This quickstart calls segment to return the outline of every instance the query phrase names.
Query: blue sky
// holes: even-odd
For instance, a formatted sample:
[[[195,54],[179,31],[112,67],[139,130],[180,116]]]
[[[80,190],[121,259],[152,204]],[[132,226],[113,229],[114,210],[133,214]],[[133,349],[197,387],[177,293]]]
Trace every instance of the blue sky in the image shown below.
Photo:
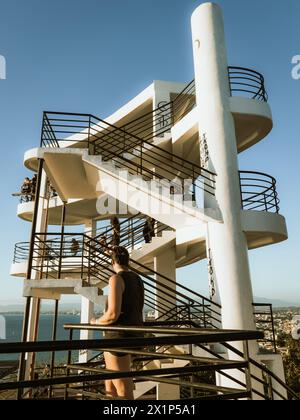
[[[2,0],[0,19],[0,53],[7,59],[7,80],[0,80],[0,109],[1,173],[2,185],[0,191],[1,204],[0,279],[0,300],[19,300],[22,292],[22,281],[8,276],[15,242],[29,240],[30,225],[16,218],[17,200],[10,197],[17,190],[27,172],[22,165],[23,155],[26,150],[39,144],[42,111],[47,110],[92,113],[105,118],[156,79],[180,81],[190,81],[193,77],[193,68],[190,23],[191,13],[202,1],[196,0],[53,0]],[[299,172],[300,154],[299,137],[300,82],[291,78],[291,58],[300,52],[299,28],[300,2],[296,0],[281,2],[270,0],[223,0],[218,3],[223,7],[230,64],[253,68],[264,73],[274,118],[274,130],[265,141],[240,156],[240,168],[266,172],[276,177],[281,201],[281,212],[286,216],[290,235],[289,242],[250,252],[251,269],[255,296],[280,299],[300,303],[299,246],[300,229],[299,222]],[[205,266],[203,262],[179,272],[179,280],[205,293],[207,289]]]

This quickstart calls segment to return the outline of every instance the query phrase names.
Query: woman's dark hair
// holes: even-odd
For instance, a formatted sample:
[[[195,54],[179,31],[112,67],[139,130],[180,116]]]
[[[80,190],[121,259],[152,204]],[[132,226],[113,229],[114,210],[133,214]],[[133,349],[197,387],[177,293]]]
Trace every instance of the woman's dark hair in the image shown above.
[[[130,260],[129,254],[126,248],[118,246],[114,246],[111,253],[112,262],[115,263],[116,263],[122,266],[126,266],[126,268],[129,264],[129,258]]]

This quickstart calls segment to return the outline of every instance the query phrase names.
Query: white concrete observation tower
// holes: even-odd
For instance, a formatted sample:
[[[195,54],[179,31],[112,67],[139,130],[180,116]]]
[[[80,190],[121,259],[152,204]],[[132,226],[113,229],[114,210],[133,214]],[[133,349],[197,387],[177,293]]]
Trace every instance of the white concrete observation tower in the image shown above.
[[[266,138],[272,129],[273,123],[263,76],[254,70],[228,65],[221,7],[212,3],[204,3],[192,15],[192,35],[195,77],[190,84],[156,81],[105,120],[92,115],[49,112],[44,112],[41,147],[26,151],[24,165],[38,174],[35,193],[25,192],[18,208],[18,216],[32,223],[32,235],[29,243],[17,244],[11,274],[24,279],[24,295],[27,299],[23,341],[36,341],[39,323],[39,307],[43,299],[56,301],[55,326],[57,322],[59,300],[65,294],[79,294],[82,300],[81,322],[88,325],[95,308],[104,308],[106,289],[111,272],[108,257],[109,246],[120,243],[129,250],[133,269],[139,273],[145,281],[147,320],[158,325],[176,325],[189,323],[189,328],[228,332],[228,347],[214,344],[164,347],[158,351],[161,357],[168,355],[167,361],[154,358],[143,365],[145,371],[166,366],[184,369],[194,363],[214,364],[219,357],[229,368],[215,368],[215,384],[192,386],[189,396],[204,392],[217,396],[230,394],[229,390],[238,389],[240,397],[243,384],[251,388],[251,398],[263,399],[270,397],[281,400],[287,396],[281,359],[276,350],[271,307],[254,303],[248,257],[249,250],[276,244],[287,239],[286,221],[280,212],[275,179],[269,175],[239,168],[238,155]],[[186,391],[179,381],[168,381],[152,376],[136,383],[135,398],[141,398],[152,389],[157,399],[183,399]],[[195,291],[201,279],[195,277],[193,290],[175,280],[177,269],[207,258],[210,296],[203,296]],[[245,379],[245,370],[237,368],[245,351],[242,341],[231,339],[228,331],[254,331],[262,326],[262,312],[266,339],[250,342],[250,350],[252,381]],[[32,377],[36,365],[33,353],[28,353],[21,361],[20,379]],[[81,372],[92,357],[91,351],[85,351],[78,356]],[[92,339],[92,330],[81,330],[81,339]],[[270,380],[268,396],[262,383],[267,376]],[[54,234],[53,226],[60,226]],[[52,376],[55,362],[52,358]],[[53,340],[57,337],[54,327]]]

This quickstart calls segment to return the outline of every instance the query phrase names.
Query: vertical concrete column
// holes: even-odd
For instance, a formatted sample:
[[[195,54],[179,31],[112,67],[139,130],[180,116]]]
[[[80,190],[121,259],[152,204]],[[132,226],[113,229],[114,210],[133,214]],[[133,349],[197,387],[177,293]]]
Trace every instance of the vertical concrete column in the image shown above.
[[[176,306],[176,283],[171,283],[163,277],[160,276],[160,274],[176,282],[176,251],[175,247],[174,247],[163,250],[158,256],[154,257],[154,271],[159,274],[156,275],[156,281],[160,283],[157,284],[155,300],[156,300],[155,304],[156,308],[155,318],[158,318],[168,311],[172,309]]]
[[[81,297],[81,316],[80,323],[83,324],[89,324],[91,319],[94,315],[94,303],[93,303],[86,298],[85,297]],[[92,351],[86,351],[84,350],[79,353],[79,363],[87,363],[92,357]],[[80,334],[80,339],[83,340],[88,340],[93,338],[93,331],[81,331]]]
[[[43,169],[41,181],[40,195],[35,199],[38,200],[38,206],[36,228],[36,232],[41,233],[45,232],[47,229],[46,211],[47,187],[47,175]],[[37,340],[38,331],[38,327],[40,312],[40,306],[41,302],[39,298],[31,298],[29,319],[28,324],[27,341],[32,342]],[[25,366],[25,379],[29,379],[30,375],[31,368],[33,364],[35,359],[33,354],[31,353],[26,355]],[[39,280],[39,274],[37,270],[32,270],[31,279],[24,279],[27,280]],[[34,261],[33,266],[34,268]]]
[[[89,324],[91,319],[94,315],[94,303],[82,296],[81,299],[81,318],[80,322],[83,324]],[[85,225],[85,234],[91,238],[95,237],[96,233],[96,220],[88,220]],[[79,354],[79,363],[85,363],[92,358],[92,351],[84,351]],[[80,331],[80,340],[88,340],[93,338],[93,331]]]
[[[221,9],[216,3],[206,3],[199,6],[192,15],[192,28],[194,60],[196,91],[199,127],[199,145],[201,150],[203,140],[207,142],[209,157],[207,168],[216,173],[216,200],[206,197],[205,202],[207,207],[220,209],[224,223],[216,223],[212,222],[208,224],[209,240],[209,245],[222,307],[222,325],[224,329],[255,330],[255,324],[253,309],[253,297],[248,256],[247,240],[242,228],[241,215],[241,201],[236,138],[234,119],[230,109],[230,88],[228,74],[228,67],[223,18]],[[257,355],[258,347],[256,342],[250,344],[250,354],[253,358]],[[245,377],[236,371],[233,376],[245,383]],[[233,344],[238,350],[243,351],[242,343]],[[237,358],[236,354],[228,354],[228,358]],[[222,380],[223,385],[234,385],[227,382]]]
[[[163,286],[159,285],[156,292],[156,312],[155,317],[158,318],[164,313],[176,306],[176,283],[173,284],[157,274],[156,280],[160,282]],[[174,246],[173,248],[167,249],[161,252],[161,254],[154,258],[154,270],[158,273],[167,277],[175,282],[176,280],[176,249]],[[174,385],[159,383],[156,388],[157,396],[157,400],[161,401],[164,400],[176,400],[180,398],[180,386]],[[164,289],[164,285],[172,290]],[[163,352],[163,349],[158,350]]]
[[[254,330],[255,326],[252,305],[253,299],[248,257],[248,250],[246,238],[242,229],[241,218],[241,202],[236,141],[234,120],[230,108],[230,92],[228,76],[228,67],[222,13],[218,5],[211,3],[205,3],[196,9],[192,17],[192,25],[194,56],[195,75],[200,137],[206,136],[209,153],[209,168],[217,173],[216,202],[222,213],[223,223],[208,223],[211,252],[214,263],[222,307],[222,314],[223,328],[248,329]]]

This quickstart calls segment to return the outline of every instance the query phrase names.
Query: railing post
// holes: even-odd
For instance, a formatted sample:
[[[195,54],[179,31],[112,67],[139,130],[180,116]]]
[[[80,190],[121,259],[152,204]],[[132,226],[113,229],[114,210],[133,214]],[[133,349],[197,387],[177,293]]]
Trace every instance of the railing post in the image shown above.
[[[193,200],[196,204],[196,186],[195,173],[195,169],[193,164],[193,170],[192,174],[193,180]]]
[[[90,155],[93,154],[91,148],[90,134],[91,126],[91,117],[89,114],[88,129],[88,150]]]
[[[88,281],[89,286],[91,283],[91,260],[92,256],[91,255],[92,251],[92,247],[87,245],[87,250],[88,266],[88,277],[87,275]],[[95,256],[96,258],[96,255]]]
[[[123,140],[124,144],[123,148],[123,152],[127,151],[126,150],[126,126],[124,126],[123,129],[123,137],[124,135]]]
[[[264,192],[264,203],[266,212],[268,212],[268,205],[266,195]]]
[[[140,164],[141,172],[141,176],[143,176],[143,143],[141,140],[141,144],[140,149],[141,147],[140,156]]]
[[[242,175],[240,171],[239,172],[239,177],[240,189],[241,203],[241,207],[243,211],[244,208],[243,192],[242,185]]]
[[[244,354],[244,358],[247,363],[247,367],[245,370],[246,384],[247,392],[251,393],[249,394],[251,395],[247,398],[250,400],[254,399],[253,398],[252,393],[252,387],[251,370],[250,359],[248,342],[244,340],[243,344]]]
[[[63,202],[62,214],[61,221],[61,242],[60,247],[59,262],[58,273],[58,277],[56,278],[61,279],[62,263],[64,248],[64,231],[65,225],[66,207],[66,202]]]
[[[83,235],[82,241],[81,254],[82,252],[81,261],[81,278],[83,281],[84,273],[84,263],[85,247],[85,238]]]
[[[276,213],[278,214],[280,210],[279,207],[279,202],[277,197],[276,182],[277,181],[273,180],[273,191],[275,202],[276,209]]]
[[[44,144],[43,133],[44,135],[44,130],[46,113],[44,112],[43,111],[42,126],[41,131],[41,135],[40,146],[41,148],[45,146]]]
[[[57,300],[55,300],[54,320],[53,323],[52,340],[53,342],[56,341],[57,332],[58,312],[58,305],[59,301]],[[54,372],[55,356],[55,352],[53,351],[51,356],[50,375],[51,379],[53,378]],[[53,389],[52,384],[49,388],[48,397],[50,400],[52,397],[52,391]]]
[[[67,367],[71,364],[72,358],[72,352],[70,349],[68,352],[67,364],[66,373],[66,377],[69,377],[70,375],[70,369]],[[66,383],[65,388],[64,400],[67,400],[68,398],[68,383],[67,385]],[[69,332],[69,342],[72,342],[73,338],[73,329],[70,329]]]
[[[132,250],[134,249],[135,241],[135,235],[133,223],[133,219],[132,218],[130,222],[131,226],[130,228],[131,238],[131,242]],[[130,236],[129,239],[130,241]]]
[[[268,394],[268,396],[269,400],[273,401],[274,399],[273,385],[271,376],[269,375],[267,375]]]
[[[274,350],[275,354],[277,352],[276,339],[276,334],[275,329],[274,322],[273,307],[271,303],[270,305],[271,322],[272,328],[272,332],[273,342]]]
[[[206,321],[206,307],[203,297],[202,299],[202,306],[203,316],[204,328],[207,328]]]
[[[174,105],[174,101],[172,101],[170,102],[171,110],[171,122],[172,128],[175,124],[175,112]]]
[[[231,76],[230,74],[231,68],[229,65],[228,70],[228,81],[230,93],[230,96],[233,96],[233,93],[231,81]]]

